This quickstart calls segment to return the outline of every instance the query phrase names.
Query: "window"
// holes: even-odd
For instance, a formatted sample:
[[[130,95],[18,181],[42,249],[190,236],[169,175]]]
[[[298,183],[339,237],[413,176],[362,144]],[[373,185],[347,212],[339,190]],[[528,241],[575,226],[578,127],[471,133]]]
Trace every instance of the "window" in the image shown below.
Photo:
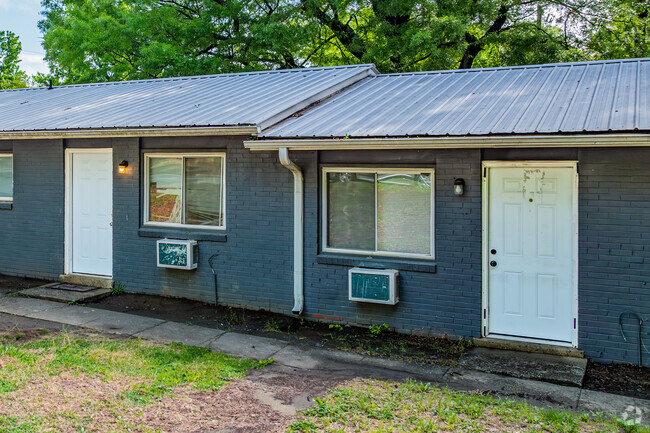
[[[0,154],[0,201],[5,202],[13,202],[13,156],[9,154]]]
[[[145,224],[221,229],[225,228],[225,153],[210,153],[208,154],[153,154],[145,155]]]
[[[337,169],[325,168],[323,172],[323,251],[429,258],[433,258],[433,203],[433,169]]]

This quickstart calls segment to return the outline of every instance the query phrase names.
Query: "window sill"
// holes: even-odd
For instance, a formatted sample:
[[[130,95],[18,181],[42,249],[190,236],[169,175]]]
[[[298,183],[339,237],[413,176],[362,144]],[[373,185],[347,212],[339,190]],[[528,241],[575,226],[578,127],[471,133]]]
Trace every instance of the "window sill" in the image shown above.
[[[217,242],[227,242],[227,235],[224,233],[217,233],[213,230],[204,230],[160,227],[143,227],[138,230],[138,236],[150,238],[166,238],[184,240],[191,240]]]
[[[13,203],[9,202],[0,202],[0,210],[12,210],[13,206]]]
[[[430,261],[389,257],[366,256],[334,254],[330,253],[322,253],[317,256],[316,263],[323,264],[356,267],[362,267],[382,269],[395,269],[405,271],[436,273],[437,269],[437,263]]]

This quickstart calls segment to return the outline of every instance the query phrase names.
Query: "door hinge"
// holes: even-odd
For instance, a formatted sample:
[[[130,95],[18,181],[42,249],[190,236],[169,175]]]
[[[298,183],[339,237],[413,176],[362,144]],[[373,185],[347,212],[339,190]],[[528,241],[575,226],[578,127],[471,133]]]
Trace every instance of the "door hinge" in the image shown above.
[[[580,164],[578,163],[576,163],[576,173],[579,174],[580,172]]]
[[[578,319],[574,318],[573,325],[573,329],[576,329],[577,325],[577,320]]]
[[[487,309],[484,309],[483,312],[483,319],[486,319],[487,318],[486,311],[487,313]]]
[[[487,336],[487,330],[485,325],[483,328],[483,336]]]
[[[483,167],[483,176],[485,179],[486,175],[487,167]]]

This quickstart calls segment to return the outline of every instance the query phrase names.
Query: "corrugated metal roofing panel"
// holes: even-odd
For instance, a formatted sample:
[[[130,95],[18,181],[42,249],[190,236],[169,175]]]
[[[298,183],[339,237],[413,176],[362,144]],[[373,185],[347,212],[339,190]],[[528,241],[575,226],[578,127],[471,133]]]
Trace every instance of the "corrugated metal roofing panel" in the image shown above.
[[[316,101],[314,99],[340,90],[353,82],[376,73],[373,65],[354,65],[348,66],[245,73],[134,81],[62,86],[49,90],[45,88],[0,91],[0,132],[85,129],[158,127],[263,125],[277,116],[297,111]]]
[[[619,60],[450,71],[444,71],[372,76],[321,103],[302,112],[262,132],[261,137],[276,138],[351,137],[397,137],[576,133],[610,131],[615,132],[627,132],[650,129],[650,59]]]

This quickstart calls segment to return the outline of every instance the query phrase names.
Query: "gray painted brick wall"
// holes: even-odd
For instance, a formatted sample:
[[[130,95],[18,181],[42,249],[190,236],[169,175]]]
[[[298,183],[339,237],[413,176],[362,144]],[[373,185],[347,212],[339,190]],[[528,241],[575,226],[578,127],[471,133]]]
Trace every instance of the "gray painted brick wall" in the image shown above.
[[[481,298],[481,159],[578,159],[580,163],[580,216],[579,331],[580,346],[588,356],[604,361],[637,362],[636,328],[626,318],[625,329],[632,341],[624,342],[618,328],[618,316],[625,311],[637,312],[650,322],[650,179],[650,148],[639,149],[561,150],[549,157],[546,151],[413,150],[401,151],[293,152],[291,156],[305,170],[305,315],[315,320],[340,321],[361,325],[386,323],[402,332],[473,337],[480,336]],[[292,174],[278,163],[277,152],[253,153],[243,148],[241,138],[210,137],[206,138],[84,140],[70,141],[66,145],[87,147],[112,146],[115,166],[122,158],[129,161],[128,174],[114,177],[114,280],[123,283],[128,291],[188,298],[214,303],[214,279],[207,260],[215,253],[220,303],[289,313],[293,303]],[[436,269],[395,259],[344,257],[335,264],[319,251],[319,205],[320,165],[370,164],[374,166],[435,166]],[[227,152],[227,239],[201,240],[198,271],[162,270],[155,263],[155,241],[160,237],[141,236],[141,172],[143,152],[174,151],[185,148],[195,151],[216,150]],[[37,141],[13,141],[15,190],[13,210],[0,210],[1,240],[0,273],[55,278],[63,272],[64,240],[64,149],[61,140]],[[396,306],[366,305],[347,301],[347,269],[358,264],[400,269],[400,303]],[[462,177],[467,184],[464,197],[453,196],[453,178]],[[192,238],[186,232],[166,229],[161,232],[168,238]],[[650,342],[650,326],[644,330],[646,340]]]
[[[50,279],[55,279],[63,272],[64,238],[64,179],[63,175],[64,157],[63,144],[61,140],[15,140],[13,144],[14,182],[14,194],[12,210],[0,210],[0,246],[0,271],[5,274]]]
[[[400,269],[400,302],[393,306],[348,302],[347,285],[348,269],[354,265],[342,266],[318,263],[319,227],[318,199],[319,175],[316,153],[312,152],[309,159],[301,155],[299,161],[304,170],[306,182],[305,245],[305,312],[312,317],[327,321],[344,321],[361,325],[386,323],[404,333],[480,337],[481,285],[481,197],[480,152],[476,150],[463,151],[341,152],[321,152],[320,159],[323,165],[342,164],[370,164],[388,167],[406,163],[424,167],[435,166],[435,248],[437,273],[404,270],[403,261],[378,258],[370,259],[361,258],[358,262],[367,265]],[[467,192],[461,198],[453,194],[454,177],[464,178]]]
[[[646,343],[644,350],[644,365],[650,365],[650,278],[650,169],[650,148],[637,149],[598,149],[580,151],[579,244],[580,267],[579,272],[579,344],[588,356],[604,361],[638,362],[638,327],[630,317],[624,318],[624,330],[629,341],[625,342],[620,333],[619,324],[619,314],[628,311],[640,315],[646,323],[643,332]]]
[[[185,147],[194,151],[226,151],[226,231],[211,231],[226,234],[227,242],[199,241],[199,264],[197,270],[190,271],[156,268],[155,244],[158,237],[140,237],[138,233],[142,218],[140,203],[142,157],[137,140],[114,142],[114,162],[124,159],[129,160],[129,173],[124,176],[117,176],[114,189],[116,209],[114,215],[114,280],[123,283],[128,291],[188,298],[208,302],[215,302],[214,278],[208,262],[211,256],[218,254],[214,263],[218,279],[219,300],[221,304],[286,312],[293,306],[291,265],[292,261],[292,191],[291,174],[279,164],[276,153],[252,153],[244,148],[241,139],[215,137],[197,142],[191,139],[160,140],[148,143],[145,152],[173,152]],[[187,239],[193,236],[178,231],[161,229],[167,238]]]

